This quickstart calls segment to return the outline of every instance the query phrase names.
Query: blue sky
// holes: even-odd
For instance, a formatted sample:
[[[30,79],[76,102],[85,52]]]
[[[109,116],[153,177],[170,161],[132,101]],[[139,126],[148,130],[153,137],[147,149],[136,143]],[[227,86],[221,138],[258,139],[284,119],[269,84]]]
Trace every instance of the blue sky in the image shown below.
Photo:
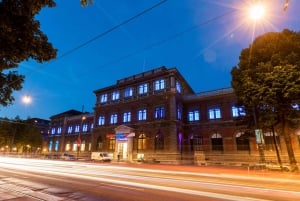
[[[169,0],[125,24],[109,32],[109,30],[136,15],[162,1],[159,0],[95,0],[93,5],[86,7],[81,7],[79,1],[70,1],[56,0],[57,5],[54,9],[44,8],[37,17],[41,24],[41,30],[48,36],[49,40],[58,51],[58,58],[47,63],[39,64],[34,61],[28,61],[20,64],[18,71],[26,76],[22,90],[14,93],[16,101],[10,107],[0,108],[0,117],[14,118],[18,115],[23,119],[34,117],[48,119],[53,115],[72,109],[81,110],[84,105],[84,111],[92,112],[96,100],[93,91],[105,87],[112,85],[119,79],[163,66],[177,68],[196,93],[206,91],[229,87],[231,79],[230,70],[238,63],[241,50],[248,47],[255,37],[264,33],[272,31],[281,31],[286,28],[295,31],[300,31],[299,14],[300,0],[291,0],[287,12],[282,11],[285,0]],[[267,5],[267,17],[256,22],[248,20],[248,9],[252,3],[261,1]],[[20,99],[25,95],[32,96],[32,102],[26,106]],[[83,46],[79,47],[96,37],[98,38]]]

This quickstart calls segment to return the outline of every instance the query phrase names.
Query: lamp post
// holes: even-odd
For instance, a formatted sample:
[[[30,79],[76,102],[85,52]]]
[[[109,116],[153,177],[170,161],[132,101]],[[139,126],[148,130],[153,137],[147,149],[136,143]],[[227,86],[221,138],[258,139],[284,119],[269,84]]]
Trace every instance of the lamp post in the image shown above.
[[[79,154],[81,146],[81,133],[83,130],[83,122],[86,118],[87,117],[83,116],[81,118],[81,123],[80,127],[81,131],[80,129],[79,132],[77,140],[77,161],[79,158]]]

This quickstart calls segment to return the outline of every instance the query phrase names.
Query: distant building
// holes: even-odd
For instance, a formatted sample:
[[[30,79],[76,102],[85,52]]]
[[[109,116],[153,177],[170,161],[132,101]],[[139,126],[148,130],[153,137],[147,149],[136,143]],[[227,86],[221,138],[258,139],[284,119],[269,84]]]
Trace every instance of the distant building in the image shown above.
[[[160,67],[149,71],[118,80],[115,85],[99,89],[94,91],[96,98],[94,113],[84,113],[73,110],[68,111],[51,117],[51,126],[48,143],[48,152],[76,152],[82,156],[88,156],[91,151],[103,151],[112,153],[114,158],[129,161],[149,161],[165,163],[190,163],[203,164],[212,163],[216,164],[223,163],[257,163],[260,159],[254,131],[248,131],[244,125],[237,126],[235,119],[245,115],[244,108],[236,106],[236,98],[232,89],[228,88],[199,93],[195,93],[177,69],[173,68]],[[265,130],[264,135],[265,142],[264,149],[267,160],[276,161],[275,146],[272,133]],[[275,132],[277,143],[284,162],[288,160],[282,139]],[[295,151],[299,152],[300,137],[293,133],[293,140]]]

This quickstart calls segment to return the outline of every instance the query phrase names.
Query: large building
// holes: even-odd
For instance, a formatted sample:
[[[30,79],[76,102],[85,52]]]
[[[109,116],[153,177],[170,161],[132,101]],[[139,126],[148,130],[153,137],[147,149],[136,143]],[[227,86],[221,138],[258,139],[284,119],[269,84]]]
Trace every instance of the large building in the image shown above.
[[[277,162],[277,156],[274,149],[278,147],[283,163],[288,161],[284,143],[280,136],[269,131],[264,132],[265,145],[263,155],[258,148],[253,130],[248,130],[242,125],[237,126],[235,119],[246,114],[243,108],[236,105],[236,98],[232,89],[228,88],[207,92],[195,93],[177,69],[173,68],[160,67],[149,71],[118,80],[114,85],[95,90],[96,101],[93,113],[84,113],[72,110],[51,117],[51,127],[49,136],[48,147],[48,152],[74,152],[82,156],[88,157],[92,151],[103,151],[111,153],[116,160],[118,156],[121,160],[134,161],[148,161],[166,163],[193,163],[200,164],[215,163],[246,164],[259,162],[263,156],[267,160]],[[295,153],[299,152],[300,137],[295,133],[291,134]]]

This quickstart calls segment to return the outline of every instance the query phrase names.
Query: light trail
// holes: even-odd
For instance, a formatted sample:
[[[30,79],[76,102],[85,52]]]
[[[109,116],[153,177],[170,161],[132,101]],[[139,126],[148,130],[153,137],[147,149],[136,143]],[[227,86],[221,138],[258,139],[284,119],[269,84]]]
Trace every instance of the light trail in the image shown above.
[[[0,167],[8,169],[15,169],[22,170],[33,173],[49,174],[65,178],[65,177],[82,179],[113,184],[114,185],[122,185],[136,189],[147,188],[149,189],[160,190],[191,195],[204,196],[214,198],[232,200],[246,200],[265,201],[269,199],[262,199],[250,197],[244,197],[236,195],[231,195],[223,193],[219,193],[188,189],[188,187],[193,186],[193,188],[206,188],[223,190],[229,192],[257,192],[260,196],[267,192],[273,195],[282,195],[282,194],[300,198],[300,192],[296,191],[281,190],[275,189],[246,186],[234,184],[226,184],[198,181],[193,178],[186,179],[173,177],[171,174],[190,176],[207,176],[205,177],[233,178],[233,175],[226,175],[218,174],[220,175],[202,173],[182,172],[163,170],[146,169],[126,167],[119,167],[111,165],[98,165],[80,162],[73,162],[38,160],[32,159],[5,158],[0,158]],[[116,172],[118,171],[129,171],[149,173],[156,173],[163,174],[163,176],[141,176],[128,173],[124,174]],[[253,179],[252,177],[242,176],[235,176],[244,179]],[[265,179],[270,179],[270,181],[275,180],[271,178],[262,178]],[[176,187],[177,184],[180,184],[180,188]],[[293,182],[299,183],[299,181],[293,180]]]

